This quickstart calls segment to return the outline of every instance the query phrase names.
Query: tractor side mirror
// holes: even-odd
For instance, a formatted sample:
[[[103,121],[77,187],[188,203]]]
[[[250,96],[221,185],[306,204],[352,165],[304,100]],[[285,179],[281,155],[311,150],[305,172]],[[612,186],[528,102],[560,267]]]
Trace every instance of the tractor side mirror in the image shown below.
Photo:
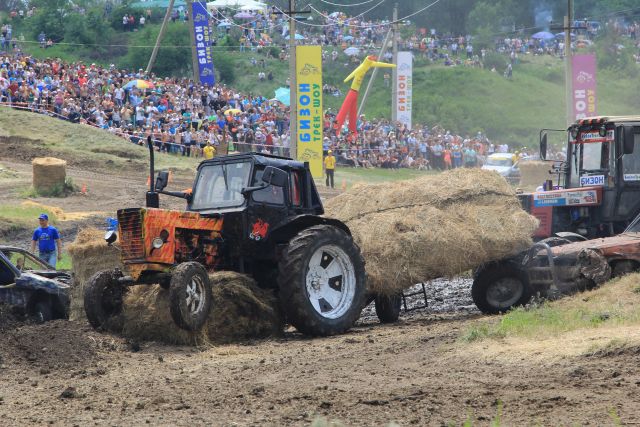
[[[108,245],[112,245],[117,239],[117,235],[115,231],[116,230],[110,230],[106,232],[104,238]]]
[[[267,166],[264,171],[262,177],[262,182],[278,187],[285,187],[288,179],[288,173],[281,169],[271,166]]]
[[[635,131],[636,127],[630,126],[624,127],[623,150],[623,154],[632,154],[634,150],[635,140]]]
[[[157,177],[155,184],[155,191],[162,191],[168,185],[169,175],[168,171],[159,171]]]
[[[545,132],[541,134],[540,143],[540,159],[542,160],[546,160],[547,148],[547,133]]]

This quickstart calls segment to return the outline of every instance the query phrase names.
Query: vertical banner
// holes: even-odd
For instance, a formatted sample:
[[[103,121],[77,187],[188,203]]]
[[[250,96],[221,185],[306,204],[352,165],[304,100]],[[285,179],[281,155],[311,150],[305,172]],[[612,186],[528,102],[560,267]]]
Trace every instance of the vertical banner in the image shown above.
[[[322,96],[322,59],[320,46],[296,46],[297,118],[297,159],[301,161],[308,161],[313,178],[321,178],[323,174],[323,119]]]
[[[585,54],[583,55],[576,55],[572,57],[572,85],[573,91],[572,95],[574,120],[597,115],[596,102],[596,88],[597,84],[596,77],[596,58],[595,54]]]
[[[201,84],[209,84],[210,86],[215,84],[215,77],[211,43],[212,39],[209,23],[208,12],[206,9],[206,2],[192,2],[192,12],[195,42],[196,48],[195,52],[198,64],[199,78]]]
[[[412,126],[412,52],[398,52],[397,59],[397,73],[396,92],[397,96],[396,105],[396,116],[398,121],[406,125],[409,130]]]

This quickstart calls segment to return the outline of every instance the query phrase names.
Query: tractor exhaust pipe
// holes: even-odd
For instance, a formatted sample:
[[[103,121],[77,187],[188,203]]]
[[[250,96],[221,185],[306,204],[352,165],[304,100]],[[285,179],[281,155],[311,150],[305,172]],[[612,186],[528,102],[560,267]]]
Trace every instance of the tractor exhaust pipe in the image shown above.
[[[155,192],[154,183],[155,179],[154,150],[152,139],[150,134],[147,138],[147,144],[149,149],[150,159],[149,191],[146,194],[146,208],[159,208],[159,193]]]

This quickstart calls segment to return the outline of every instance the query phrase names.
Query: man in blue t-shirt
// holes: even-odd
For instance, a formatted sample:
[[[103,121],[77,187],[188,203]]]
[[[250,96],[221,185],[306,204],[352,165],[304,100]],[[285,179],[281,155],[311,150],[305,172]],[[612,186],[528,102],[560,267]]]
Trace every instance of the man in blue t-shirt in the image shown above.
[[[36,241],[38,244],[39,258],[51,265],[55,268],[57,259],[62,256],[61,249],[61,243],[58,231],[55,227],[48,225],[48,215],[43,213],[39,217],[40,226],[34,231],[31,244],[31,253],[35,252]]]

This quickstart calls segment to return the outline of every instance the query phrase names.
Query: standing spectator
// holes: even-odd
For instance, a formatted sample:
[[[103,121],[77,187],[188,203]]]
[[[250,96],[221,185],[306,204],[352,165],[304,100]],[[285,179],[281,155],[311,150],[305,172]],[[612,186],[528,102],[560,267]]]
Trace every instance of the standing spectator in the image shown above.
[[[59,234],[56,228],[48,225],[48,214],[42,213],[39,217],[39,227],[35,229],[32,237],[31,246],[31,252],[34,253],[36,246],[36,242],[38,242],[38,246],[39,258],[51,265],[55,268],[57,259],[62,256],[62,248]],[[57,250],[57,258],[56,255],[56,248]]]
[[[327,155],[324,160],[324,164],[326,175],[326,186],[329,187],[334,188],[334,176],[336,160],[332,153],[332,150],[328,150]]]

